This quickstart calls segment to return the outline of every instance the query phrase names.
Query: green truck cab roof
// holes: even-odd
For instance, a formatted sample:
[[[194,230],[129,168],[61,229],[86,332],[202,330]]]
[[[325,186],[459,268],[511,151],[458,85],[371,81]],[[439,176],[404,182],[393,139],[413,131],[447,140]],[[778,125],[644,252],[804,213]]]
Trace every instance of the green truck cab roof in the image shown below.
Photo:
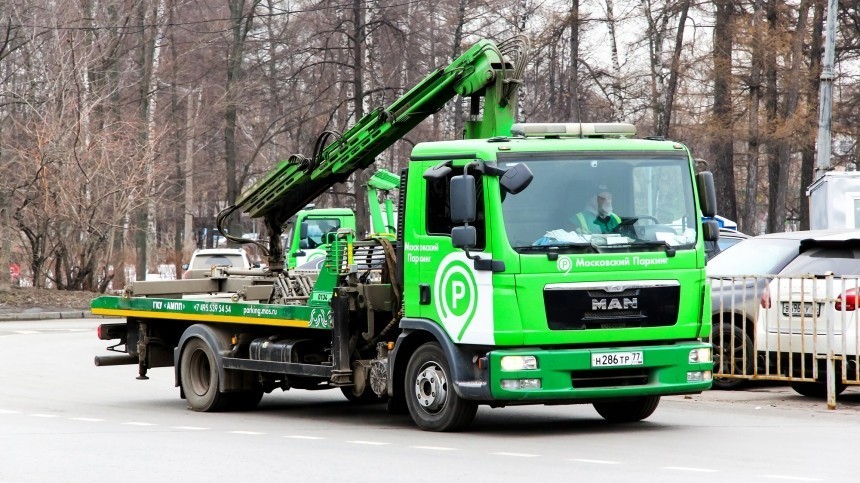
[[[594,152],[613,151],[636,152],[675,152],[687,156],[688,152],[686,146],[679,142],[658,140],[605,138],[574,138],[570,137],[554,138],[529,138],[511,137],[474,140],[462,140],[419,143],[413,149],[411,159],[417,161],[436,159],[443,159],[447,156],[463,159],[464,155],[471,155],[472,159],[492,160],[502,153],[534,153],[545,154],[555,152]]]

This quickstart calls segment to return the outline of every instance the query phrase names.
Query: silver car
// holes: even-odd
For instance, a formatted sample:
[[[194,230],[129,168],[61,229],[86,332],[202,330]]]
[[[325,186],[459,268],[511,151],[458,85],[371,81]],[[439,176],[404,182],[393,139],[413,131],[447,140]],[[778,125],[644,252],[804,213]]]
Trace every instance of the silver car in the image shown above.
[[[755,332],[755,323],[761,299],[770,276],[777,274],[794,259],[798,256],[801,240],[834,232],[831,230],[774,233],[757,236],[740,241],[729,250],[720,253],[708,261],[706,270],[712,286],[712,327],[711,340],[714,345],[715,375],[713,387],[720,389],[732,389],[740,386],[745,382],[743,378],[723,377],[718,375],[736,376],[753,375],[757,355],[753,339]]]

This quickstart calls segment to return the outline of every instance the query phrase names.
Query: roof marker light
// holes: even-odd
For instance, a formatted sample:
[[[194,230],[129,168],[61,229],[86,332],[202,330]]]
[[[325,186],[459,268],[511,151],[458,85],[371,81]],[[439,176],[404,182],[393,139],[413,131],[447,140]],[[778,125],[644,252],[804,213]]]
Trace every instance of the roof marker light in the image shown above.
[[[516,123],[511,128],[512,135],[522,137],[610,137],[619,138],[634,137],[636,133],[636,128],[633,124],[621,123]]]

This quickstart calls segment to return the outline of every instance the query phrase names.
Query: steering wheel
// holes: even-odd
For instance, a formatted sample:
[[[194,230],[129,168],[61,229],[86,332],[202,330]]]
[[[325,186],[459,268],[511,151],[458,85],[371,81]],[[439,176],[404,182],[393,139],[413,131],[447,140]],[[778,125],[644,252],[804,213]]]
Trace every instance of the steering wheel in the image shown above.
[[[656,217],[648,215],[637,215],[633,218],[640,220],[644,219],[649,220],[653,222],[653,224],[659,224],[659,220]]]

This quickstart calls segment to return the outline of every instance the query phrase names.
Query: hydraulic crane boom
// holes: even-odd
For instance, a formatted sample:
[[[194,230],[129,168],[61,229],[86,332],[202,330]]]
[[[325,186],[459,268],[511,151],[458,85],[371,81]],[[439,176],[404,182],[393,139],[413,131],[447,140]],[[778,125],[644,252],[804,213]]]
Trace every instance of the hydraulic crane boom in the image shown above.
[[[221,219],[238,209],[253,218],[264,217],[269,234],[269,267],[275,271],[283,268],[283,255],[280,238],[283,224],[293,215],[336,183],[343,182],[354,172],[372,165],[376,156],[404,136],[425,118],[438,111],[450,100],[458,95],[472,97],[472,119],[466,126],[466,137],[488,137],[510,134],[516,107],[516,93],[525,61],[527,46],[523,38],[515,37],[497,45],[489,40],[481,40],[447,67],[438,69],[385,109],[378,108],[366,115],[342,135],[327,131],[319,138],[312,157],[293,155],[244,192],[233,206],[223,211]],[[479,97],[484,97],[483,119],[477,121]],[[337,137],[332,143],[324,146],[329,137]]]

